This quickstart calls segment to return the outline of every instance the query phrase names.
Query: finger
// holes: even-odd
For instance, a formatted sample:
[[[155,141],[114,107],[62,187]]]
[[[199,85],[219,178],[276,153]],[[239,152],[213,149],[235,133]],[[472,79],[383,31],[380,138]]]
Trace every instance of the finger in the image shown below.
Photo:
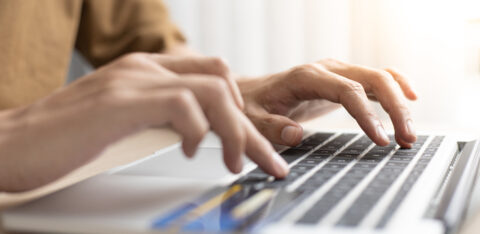
[[[242,110],[244,106],[244,102],[237,84],[235,80],[230,71],[229,67],[223,59],[216,57],[188,56],[171,56],[156,54],[151,54],[151,58],[153,59],[162,66],[176,73],[183,74],[204,74],[215,75],[211,77],[224,79],[228,83],[228,88],[232,94],[234,98],[236,105]]]
[[[403,148],[410,148],[412,147],[412,143],[407,142],[403,140],[403,139],[396,135],[395,138],[396,141],[398,145],[399,145]]]
[[[223,154],[225,163],[228,169],[234,173],[238,173],[242,171],[243,166],[242,155],[245,150],[246,138],[245,131],[239,118],[243,113],[237,108],[236,108],[230,92],[226,91],[227,84],[223,80],[202,76],[196,75],[189,78],[179,79],[179,84],[192,90],[203,109],[212,129],[221,139],[223,147]]]
[[[286,145],[293,146],[297,145],[301,142],[303,134],[303,129],[299,124],[292,120],[286,117],[280,115],[270,114],[265,112],[261,112],[261,113],[253,115],[248,115],[248,117],[262,135],[272,142],[276,144]]]
[[[374,69],[364,66],[353,64],[344,63],[344,62],[332,59],[327,59],[317,62],[321,64],[325,67],[330,71],[340,75],[354,80],[363,84],[362,82],[365,78],[365,71],[374,71]],[[400,86],[405,96],[411,100],[416,100],[417,98],[416,92],[415,92],[410,84],[404,75],[393,69],[385,69],[386,72],[390,73]],[[368,92],[369,89],[368,84],[365,86]]]
[[[413,100],[417,100],[418,97],[412,86],[409,82],[407,78],[403,75],[394,69],[388,68],[384,70],[386,71],[392,75],[395,80],[400,86],[404,94],[408,99]]]
[[[339,101],[357,122],[365,133],[378,145],[384,146],[389,144],[389,140],[387,135],[382,124],[374,112],[369,102],[365,92],[362,85],[356,82],[354,83],[347,82],[343,81],[346,82],[340,86],[340,90],[343,90],[341,94],[339,94]]]
[[[394,126],[396,138],[402,139],[404,141],[399,141],[398,144],[405,142],[412,143],[416,141],[416,137],[409,111],[407,107],[401,90],[398,84],[390,73],[383,71],[381,71],[362,66],[342,63],[337,61],[335,62],[328,61],[325,65],[327,69],[343,76],[361,83],[368,93],[373,93],[384,109],[389,115]],[[401,146],[407,147],[407,143]]]
[[[246,153],[249,158],[254,162],[265,172],[277,178],[283,178],[287,176],[289,172],[288,164],[285,161],[273,148],[271,144],[257,131],[253,125],[245,116],[240,116],[243,120],[247,135]]]
[[[305,100],[323,99],[342,104],[345,108],[356,121],[365,133],[378,145],[387,145],[389,141],[388,137],[381,123],[371,107],[363,86],[359,83],[336,74],[319,68],[315,65],[310,65],[297,68],[290,72],[291,82],[291,92],[296,94],[297,98]]]
[[[198,95],[198,99],[203,107],[209,120],[213,130],[221,137],[224,150],[224,161],[230,171],[237,173],[241,171],[243,162],[240,155],[244,152],[266,172],[282,179],[288,172],[288,168],[285,162],[276,153],[271,145],[255,128],[251,123],[239,109],[234,107],[232,99],[229,92],[221,92],[224,88],[225,84],[222,85],[213,79],[197,77],[191,78],[185,85],[190,87],[192,91]]]
[[[239,88],[236,81],[232,75],[231,74],[226,77],[226,78],[229,88],[232,93],[237,106],[242,110],[243,110],[245,105]]]
[[[402,94],[398,83],[396,83],[392,76],[388,73],[381,72],[377,72],[373,70],[365,70],[365,77],[371,77],[363,82],[368,82],[372,92],[376,97],[384,109],[389,115],[394,127],[396,138],[401,139],[397,142],[404,147],[409,147],[408,143],[412,143],[416,141],[416,135],[411,117]]]
[[[142,113],[134,119],[143,119],[143,123],[146,123],[150,126],[155,126],[164,125],[165,121],[171,124],[174,129],[182,136],[182,148],[186,156],[193,157],[199,144],[209,129],[208,122],[202,110],[200,105],[191,91],[183,88],[171,88],[167,89],[160,89],[159,92],[150,92],[139,95],[139,98],[135,99],[134,106],[139,109],[133,113]]]

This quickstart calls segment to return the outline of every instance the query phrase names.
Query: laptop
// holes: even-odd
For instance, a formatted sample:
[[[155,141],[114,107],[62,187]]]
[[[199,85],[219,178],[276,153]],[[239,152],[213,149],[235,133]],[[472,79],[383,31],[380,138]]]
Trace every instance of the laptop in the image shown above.
[[[229,174],[221,162],[221,145],[215,135],[210,134],[201,145],[193,162],[184,158],[179,144],[161,150],[143,159],[107,172],[48,196],[4,212],[3,224],[7,230],[24,231],[94,233],[100,232],[189,233],[400,233],[456,233],[468,210],[476,182],[479,159],[479,141],[459,142],[449,136],[437,135],[418,135],[418,139],[411,149],[402,149],[396,144],[392,135],[390,144],[384,147],[376,146],[364,133],[350,132],[328,132],[308,131],[299,145],[280,149],[279,153],[289,163],[290,173],[285,179],[276,179],[266,174],[252,163],[247,161],[243,172],[238,175]]]

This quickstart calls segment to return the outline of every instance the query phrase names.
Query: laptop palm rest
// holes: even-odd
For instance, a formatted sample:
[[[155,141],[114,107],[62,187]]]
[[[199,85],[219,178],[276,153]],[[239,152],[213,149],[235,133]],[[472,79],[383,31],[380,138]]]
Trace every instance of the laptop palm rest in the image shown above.
[[[152,155],[128,165],[112,170],[110,174],[149,176],[162,177],[191,178],[211,180],[215,180],[232,175],[225,166],[223,160],[221,144],[218,138],[213,133],[209,133],[202,142],[195,155],[192,159],[187,158],[182,151],[180,143],[165,149],[156,152]]]

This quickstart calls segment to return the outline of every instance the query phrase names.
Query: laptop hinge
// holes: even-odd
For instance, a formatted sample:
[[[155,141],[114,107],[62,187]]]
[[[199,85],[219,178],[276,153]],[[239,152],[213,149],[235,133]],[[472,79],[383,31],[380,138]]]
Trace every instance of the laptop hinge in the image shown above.
[[[477,173],[480,161],[479,146],[479,141],[471,141],[473,142],[459,143],[459,150],[453,160],[449,169],[446,183],[442,187],[439,202],[435,209],[433,217],[434,218],[442,221],[445,226],[446,233],[455,233],[458,229],[464,218],[476,178]]]

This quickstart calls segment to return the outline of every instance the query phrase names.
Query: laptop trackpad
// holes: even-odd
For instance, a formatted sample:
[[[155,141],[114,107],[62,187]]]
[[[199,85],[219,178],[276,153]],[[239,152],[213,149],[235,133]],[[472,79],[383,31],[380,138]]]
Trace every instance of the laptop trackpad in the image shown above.
[[[225,166],[224,166],[222,154],[221,144],[217,137],[213,134],[209,133],[198,149],[193,159],[188,159],[183,153],[179,144],[176,145],[167,149],[161,150],[153,155],[123,167],[119,168],[113,170],[113,174],[138,175],[147,176],[171,177],[205,179],[217,179],[222,178],[230,174]]]

